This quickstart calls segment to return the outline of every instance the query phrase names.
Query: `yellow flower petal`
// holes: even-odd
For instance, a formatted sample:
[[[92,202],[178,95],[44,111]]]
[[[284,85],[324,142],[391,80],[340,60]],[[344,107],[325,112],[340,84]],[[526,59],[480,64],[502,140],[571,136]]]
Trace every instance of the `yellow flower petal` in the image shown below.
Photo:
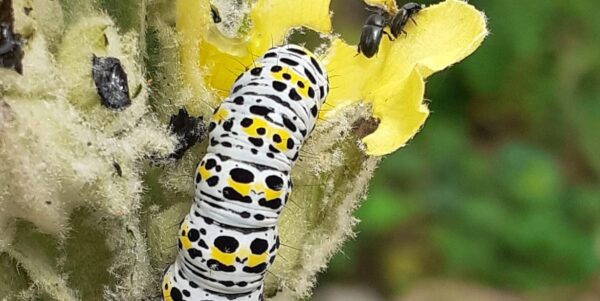
[[[291,28],[303,26],[307,27],[319,32],[329,32],[331,29],[331,25],[329,9],[330,0],[259,0],[252,9],[251,15],[254,26],[251,32],[251,44],[250,49],[255,54],[261,54],[276,43],[280,43]]]
[[[413,70],[407,79],[397,86],[395,93],[385,96],[381,95],[377,95],[377,105],[373,105],[373,116],[380,120],[377,130],[373,133],[365,137],[363,141],[367,147],[366,152],[371,155],[384,155],[391,152],[404,145],[420,128],[424,123],[429,114],[426,105],[422,103],[425,85],[422,77],[417,70]],[[399,99],[403,101],[393,101]]]
[[[363,139],[367,146],[367,153],[373,155],[387,154],[404,145],[421,127],[428,114],[427,108],[422,104],[423,90],[412,90],[423,86],[424,78],[466,57],[476,49],[487,34],[484,15],[465,2],[457,0],[450,0],[425,8],[415,16],[418,26],[409,21],[405,29],[408,33],[391,42],[384,37],[381,42],[379,54],[370,60],[361,55],[357,56],[356,46],[351,46],[338,39],[333,40],[326,62],[331,79],[332,90],[327,103],[334,109],[321,113],[327,117],[335,113],[339,108],[357,101],[362,101],[372,104],[374,116],[381,120],[378,129]],[[204,86],[196,84],[202,81],[223,96],[227,95],[232,83],[238,74],[253,65],[254,58],[273,45],[281,43],[290,28],[304,26],[322,32],[329,32],[331,28],[329,13],[329,0],[257,0],[250,12],[252,27],[247,36],[241,39],[229,39],[218,33],[211,20],[207,1],[178,0],[178,29],[182,36],[182,60],[184,79],[196,90]],[[393,11],[397,8],[392,0],[365,0],[370,5],[384,6]]]
[[[382,7],[386,8],[388,12],[392,13],[396,13],[397,9],[396,2],[395,0],[364,0],[363,2],[369,6],[376,7]]]
[[[487,34],[486,20],[484,15],[466,2],[458,0],[449,0],[429,7],[419,12],[415,18],[417,25],[409,21],[405,29],[408,33],[397,40],[390,49],[388,56],[396,59],[403,58],[413,61],[420,70],[422,75],[426,77],[451,65],[463,59],[477,49]],[[391,64],[386,64],[386,72],[396,73]]]
[[[356,56],[356,46],[350,46],[339,40],[334,41],[326,60],[327,68],[330,74],[332,90],[327,102],[336,109],[324,113],[325,117],[330,116],[342,107],[357,101],[362,101],[372,104],[374,116],[381,120],[377,130],[362,140],[367,146],[367,155],[382,155],[390,153],[403,146],[422,126],[428,114],[426,106],[422,104],[423,96],[424,79],[433,73],[443,69],[461,60],[473,52],[481,43],[487,34],[485,16],[467,3],[459,0],[449,0],[432,6],[421,11],[414,17],[418,25],[409,22],[405,28],[407,35],[402,35],[393,42],[384,37],[381,42],[379,52],[375,57],[368,59],[361,55]]]
[[[329,13],[329,6],[330,0],[258,0],[251,9],[250,16],[252,27],[247,36],[241,39],[229,39],[219,34],[210,17],[208,1],[178,0],[177,28],[182,36],[181,59],[184,70],[184,79],[192,86],[197,86],[198,79],[203,78],[205,83],[222,95],[227,95],[235,78],[248,67],[252,66],[255,58],[263,53],[272,46],[281,44],[290,29],[304,26],[319,32],[327,33],[331,31],[331,23]]]

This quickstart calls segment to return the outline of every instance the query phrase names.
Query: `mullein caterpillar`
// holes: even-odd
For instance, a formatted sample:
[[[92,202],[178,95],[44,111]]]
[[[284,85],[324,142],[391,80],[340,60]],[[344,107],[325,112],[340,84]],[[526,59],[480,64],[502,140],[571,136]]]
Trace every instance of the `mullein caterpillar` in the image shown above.
[[[329,91],[329,84],[325,69],[310,51],[295,45],[286,45],[270,49],[254,63],[253,68],[241,74],[235,81],[229,95],[214,112],[209,124],[209,143],[207,152],[197,167],[195,177],[195,193],[192,207],[179,228],[178,256],[165,272],[162,284],[163,301],[232,301],[241,300],[254,301],[263,300],[263,280],[269,266],[274,262],[279,243],[277,224],[279,215],[288,200],[292,185],[289,173],[299,155],[300,147],[313,130],[317,115]]]

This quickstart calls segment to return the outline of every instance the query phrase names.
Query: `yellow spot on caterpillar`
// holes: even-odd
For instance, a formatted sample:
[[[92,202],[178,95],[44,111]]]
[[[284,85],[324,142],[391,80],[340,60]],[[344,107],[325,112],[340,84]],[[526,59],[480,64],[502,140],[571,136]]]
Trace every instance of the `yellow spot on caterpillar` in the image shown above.
[[[244,196],[248,196],[250,192],[251,184],[243,183],[239,183],[235,181],[230,177],[229,177],[228,181],[228,185],[241,195]]]
[[[198,174],[200,174],[201,180],[206,180],[212,176],[212,173],[205,168],[204,166],[200,165],[199,164],[197,171]]]
[[[244,249],[240,249],[240,250],[237,254],[237,258],[247,259],[246,266],[251,267],[255,267],[261,264],[266,262],[268,259],[268,253],[266,252],[261,253],[263,254],[253,254],[250,249],[246,248]]]
[[[180,241],[182,245],[182,247],[186,250],[188,250],[192,248],[192,243],[187,236],[187,234],[189,230],[187,223],[184,223],[180,228]]]
[[[288,131],[284,130],[279,130],[274,133],[273,132],[273,137],[276,133],[280,138],[280,142],[274,142],[274,144],[275,148],[281,152],[287,151],[287,141],[290,137]]]
[[[295,86],[296,90],[298,94],[305,98],[308,98],[308,90],[310,86],[310,82],[290,68],[288,67],[283,67],[283,69],[278,72],[271,72],[272,76],[277,80],[283,82],[288,82],[294,86]],[[284,74],[289,74],[289,79],[284,78]]]
[[[163,297],[164,301],[173,301],[170,295],[170,292],[172,288],[171,281],[169,280],[171,275],[169,274],[171,273],[167,273],[163,278],[163,282],[162,289]]]
[[[217,248],[213,246],[211,248],[211,258],[225,265],[231,266],[233,265],[235,261],[236,255],[235,253],[225,253],[221,251]]]
[[[256,138],[265,137],[271,138],[277,134],[280,138],[280,142],[271,141],[274,147],[281,152],[287,151],[287,141],[290,137],[289,132],[285,129],[278,126],[273,125],[265,120],[261,118],[256,118],[252,118],[252,124],[244,129],[244,131],[248,136]],[[264,135],[259,135],[259,129],[264,129]]]
[[[250,267],[255,267],[261,264],[266,262],[268,260],[268,256],[267,252],[265,252],[261,254],[252,254],[248,256],[247,266]]]
[[[281,191],[274,190],[269,188],[264,185],[260,184],[256,184],[254,190],[256,192],[264,192],[266,201],[270,201],[274,199],[279,198],[281,195]]]
[[[269,188],[261,183],[241,183],[234,181],[230,176],[228,179],[228,185],[241,195],[244,196],[249,196],[252,191],[257,195],[264,194],[266,201],[270,201],[280,197],[281,195],[281,191],[273,190]]]

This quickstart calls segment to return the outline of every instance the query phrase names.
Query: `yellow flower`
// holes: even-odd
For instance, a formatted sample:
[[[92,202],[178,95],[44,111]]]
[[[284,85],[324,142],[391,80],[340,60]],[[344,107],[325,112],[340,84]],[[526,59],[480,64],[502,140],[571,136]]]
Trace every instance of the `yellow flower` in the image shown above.
[[[403,146],[422,126],[429,113],[423,101],[424,91],[424,79],[433,73],[443,69],[461,60],[473,52],[481,43],[487,34],[485,19],[484,15],[465,2],[457,0],[448,0],[439,4],[428,7],[420,12],[414,17],[418,26],[409,21],[405,29],[408,33],[391,42],[383,37],[377,57],[368,59],[363,56],[355,56],[357,47],[348,45],[338,39],[334,40],[326,59],[327,67],[330,72],[332,91],[328,98],[327,103],[337,109],[358,101],[363,101],[372,105],[374,117],[381,120],[375,132],[367,136],[363,140],[367,147],[367,153],[371,155],[382,155],[390,153]],[[370,4],[390,2],[384,0],[380,1],[371,0]],[[336,112],[328,111],[325,117]]]
[[[177,28],[182,39],[181,43],[181,58],[184,80],[190,84],[196,95],[201,95],[200,85],[193,83],[204,82],[222,96],[226,96],[235,78],[248,66],[252,66],[254,60],[273,46],[281,44],[290,29],[303,26],[319,32],[327,33],[331,31],[331,24],[329,12],[329,0],[258,0],[252,7],[249,13],[252,26],[246,37],[238,39],[228,39],[218,33],[210,15],[210,1],[186,0],[178,0],[177,5]]]
[[[361,101],[372,105],[372,116],[380,121],[377,129],[363,139],[367,154],[374,155],[388,154],[403,146],[423,125],[429,113],[427,106],[423,103],[424,91],[424,80],[433,73],[443,69],[463,59],[477,49],[487,34],[485,16],[466,2],[458,0],[449,0],[427,7],[414,16],[417,26],[410,21],[406,26],[407,35],[401,35],[394,41],[383,38],[377,55],[370,59],[358,54],[356,45],[349,45],[339,38],[334,38],[324,60],[330,76],[331,92],[327,100],[328,110],[320,115],[325,118],[331,118],[340,108]],[[203,82],[222,96],[226,95],[236,76],[258,56],[273,45],[281,44],[290,28],[304,26],[319,32],[329,33],[331,29],[329,9],[329,0],[258,0],[253,6],[249,14],[252,26],[245,38],[228,39],[214,32],[208,1],[179,0],[177,26],[182,38],[181,57],[184,73],[184,80],[196,89],[201,86],[193,83]],[[365,0],[370,5],[378,5],[396,11],[393,0]]]

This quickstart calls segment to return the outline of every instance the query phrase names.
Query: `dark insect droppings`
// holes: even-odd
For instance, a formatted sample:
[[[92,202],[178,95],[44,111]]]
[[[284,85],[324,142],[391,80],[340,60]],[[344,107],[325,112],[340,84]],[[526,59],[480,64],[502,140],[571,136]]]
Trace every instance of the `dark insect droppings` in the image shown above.
[[[22,61],[24,53],[21,47],[21,35],[13,33],[13,17],[12,0],[4,0],[0,2],[0,67],[15,70],[17,73],[22,74]]]
[[[99,95],[101,99],[101,104],[112,109],[123,109],[131,104],[127,79],[127,76],[121,65],[119,59],[112,57],[98,57],[93,54],[92,63],[92,75]]]
[[[212,4],[210,6],[211,19],[212,18],[214,23],[220,23],[222,20],[219,12],[217,8]]]
[[[177,160],[182,158],[186,151],[197,143],[204,139],[207,133],[202,117],[193,117],[189,115],[185,107],[179,108],[178,115],[172,115],[170,119],[168,129],[177,136],[178,142],[173,153],[169,155],[169,158]]]
[[[113,162],[113,167],[114,167],[116,172],[119,177],[122,177],[122,169],[120,165],[117,162]]]

